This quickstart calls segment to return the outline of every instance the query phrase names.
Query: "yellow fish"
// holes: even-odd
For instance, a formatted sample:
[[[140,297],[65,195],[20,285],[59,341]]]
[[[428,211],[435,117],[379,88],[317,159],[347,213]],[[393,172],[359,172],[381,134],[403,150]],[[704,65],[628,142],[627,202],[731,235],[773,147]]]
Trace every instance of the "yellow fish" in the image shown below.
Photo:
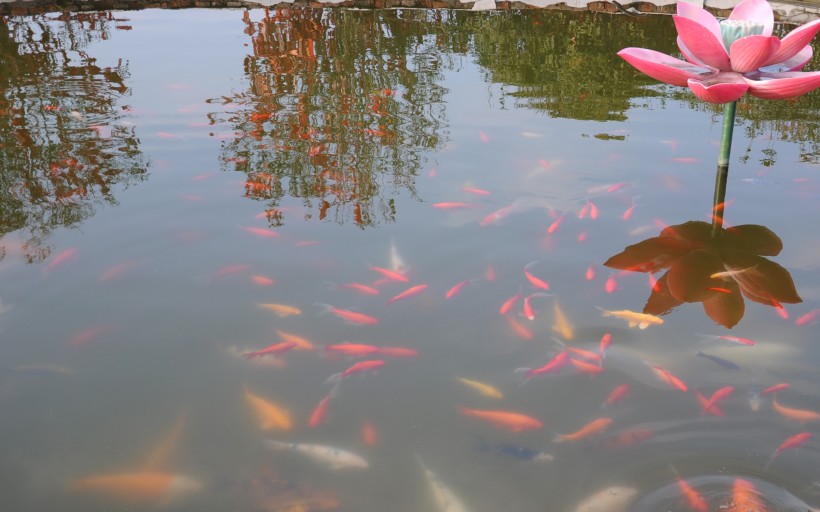
[[[165,438],[162,439],[158,445],[154,447],[147,457],[143,465],[144,471],[151,472],[163,470],[169,467],[178,443],[185,429],[187,419],[187,415],[183,413],[179,418]]]
[[[503,398],[503,394],[499,390],[492,386],[488,384],[477,381],[459,377],[458,376],[457,380],[468,386],[472,388],[481,394],[493,398]]]
[[[300,315],[302,311],[298,308],[293,306],[283,304],[269,303],[257,303],[257,306],[260,308],[269,310],[281,317],[285,317],[293,315]]]
[[[650,325],[659,325],[664,323],[663,319],[655,315],[640,313],[628,310],[609,311],[599,307],[603,316],[610,316],[622,319],[628,322],[629,327],[638,327],[641,329],[645,329]]]
[[[124,473],[87,477],[75,481],[69,486],[72,490],[90,492],[133,502],[156,504],[164,504],[201,489],[203,485],[194,479],[183,475],[161,472],[148,472],[140,472]]]
[[[293,427],[289,411],[280,406],[266,400],[259,396],[252,393],[245,386],[245,397],[256,413],[260,423],[260,428],[266,430],[270,429],[289,430]]]
[[[555,323],[553,326],[553,330],[558,333],[566,339],[570,340],[574,338],[574,331],[573,327],[565,315],[556,301],[554,304],[554,319]]]
[[[303,338],[280,330],[276,330],[276,333],[281,337],[283,341],[288,342],[296,343],[294,349],[299,350],[313,350],[314,346],[311,342]]]

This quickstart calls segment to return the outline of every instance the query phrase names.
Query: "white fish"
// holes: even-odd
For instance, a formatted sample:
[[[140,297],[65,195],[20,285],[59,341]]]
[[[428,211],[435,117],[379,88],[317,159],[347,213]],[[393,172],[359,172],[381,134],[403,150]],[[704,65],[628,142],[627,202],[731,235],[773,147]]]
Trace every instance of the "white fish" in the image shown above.
[[[468,512],[467,508],[455,494],[441,482],[435,474],[426,467],[417,454],[416,458],[424,471],[430,485],[436,504],[438,512]]]
[[[637,493],[637,489],[616,486],[612,486],[601,490],[583,501],[575,508],[573,512],[626,512],[628,506],[633,500]]]
[[[390,259],[391,263],[390,268],[392,270],[403,274],[407,272],[408,268],[402,257],[400,255],[398,251],[397,247],[393,238],[391,238],[391,242]]]
[[[323,445],[313,444],[288,443],[271,440],[265,440],[265,443],[268,448],[275,450],[289,450],[301,453],[309,457],[333,470],[350,468],[357,469],[364,469],[369,467],[368,462],[360,456],[351,452],[337,448]]]

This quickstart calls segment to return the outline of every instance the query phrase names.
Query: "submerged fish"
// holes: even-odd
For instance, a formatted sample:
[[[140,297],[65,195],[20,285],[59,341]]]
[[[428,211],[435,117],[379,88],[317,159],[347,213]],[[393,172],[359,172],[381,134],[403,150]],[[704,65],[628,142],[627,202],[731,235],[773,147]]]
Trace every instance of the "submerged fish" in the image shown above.
[[[257,415],[260,426],[264,430],[271,429],[290,430],[292,427],[292,422],[289,411],[259,396],[252,393],[245,386],[245,397],[250,406],[252,407]]]
[[[613,486],[601,490],[581,502],[572,512],[626,512],[629,505],[633,500],[638,492],[636,489],[617,486]]]
[[[86,477],[73,481],[70,485],[71,490],[90,492],[128,501],[149,504],[165,504],[179,499],[188,494],[201,490],[203,486],[200,482],[190,477],[178,474],[159,472],[135,472]]]
[[[440,481],[436,475],[424,465],[420,458],[416,456],[426,476],[433,494],[434,500],[436,504],[436,508],[438,512],[466,512],[469,510],[454,493]]]
[[[650,325],[658,325],[663,324],[664,320],[658,316],[636,312],[628,310],[609,311],[599,307],[603,316],[609,316],[627,320],[629,327],[638,327],[641,329],[645,329]]]
[[[546,452],[510,443],[503,443],[491,444],[479,436],[475,436],[478,442],[475,448],[479,451],[485,453],[495,453],[512,457],[527,462],[546,462],[554,460],[554,456]]]
[[[705,353],[699,350],[697,352],[697,356],[705,358],[717,364],[725,369],[732,370],[736,370],[740,369],[740,366],[726,359],[720,357]]]
[[[455,379],[475,390],[479,393],[485,396],[493,398],[503,398],[503,394],[499,390],[492,386],[488,384],[481,382],[469,379],[459,377]]]
[[[298,308],[293,306],[283,304],[269,303],[257,303],[257,307],[268,310],[274,312],[277,316],[284,317],[295,315],[300,315],[302,311]]]
[[[354,453],[334,447],[324,445],[314,444],[289,443],[272,440],[264,440],[266,447],[276,451],[287,450],[300,453],[333,470],[344,469],[365,469],[369,467],[368,462],[360,456]]]
[[[504,429],[513,432],[520,432],[525,430],[538,429],[543,428],[543,423],[537,419],[520,413],[494,410],[481,410],[459,407],[459,411],[463,415],[476,417],[490,423],[498,428]]]

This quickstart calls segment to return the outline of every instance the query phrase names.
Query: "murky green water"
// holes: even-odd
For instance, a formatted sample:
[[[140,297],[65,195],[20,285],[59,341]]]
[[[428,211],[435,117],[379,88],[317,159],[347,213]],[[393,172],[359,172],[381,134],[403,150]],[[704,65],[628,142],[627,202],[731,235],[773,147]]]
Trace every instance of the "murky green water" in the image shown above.
[[[614,54],[628,45],[675,53],[672,19],[559,12],[502,12],[262,10],[156,11],[5,19],[0,30],[0,499],[1,510],[461,511],[436,503],[435,485],[444,485],[468,510],[572,512],[583,499],[608,486],[636,489],[627,511],[694,510],[683,495],[679,477],[703,495],[712,511],[728,509],[738,477],[754,484],[768,510],[799,511],[820,503],[815,411],[820,411],[818,332],[814,316],[820,306],[820,237],[813,225],[820,212],[818,94],[787,102],[741,102],[728,183],[726,222],[733,242],[722,248],[693,236],[710,217],[721,112],[641,76]],[[694,245],[668,252],[632,248],[623,267],[654,265],[662,284],[691,290],[695,302],[679,304],[652,288],[646,273],[616,270],[602,264],[629,246],[658,236],[665,227]],[[645,304],[665,321],[642,330],[599,310],[642,310]],[[383,361],[377,370],[346,375],[336,387],[327,379],[359,361]],[[566,364],[560,371],[527,377],[522,368],[539,368],[558,355]],[[354,455],[318,448],[274,450],[265,440],[333,447]],[[576,350],[598,351],[607,332],[612,339],[602,363]],[[332,354],[344,342],[362,345],[359,358]],[[705,414],[696,396],[724,389]],[[282,355],[242,356],[285,341]],[[601,428],[554,442],[556,435],[577,432],[595,419]],[[629,393],[603,409],[610,392],[624,384]],[[780,382],[791,387],[758,397],[759,392]],[[492,385],[503,397],[468,383],[458,378]],[[489,417],[487,410],[526,415]],[[750,347],[719,336],[753,340]]]

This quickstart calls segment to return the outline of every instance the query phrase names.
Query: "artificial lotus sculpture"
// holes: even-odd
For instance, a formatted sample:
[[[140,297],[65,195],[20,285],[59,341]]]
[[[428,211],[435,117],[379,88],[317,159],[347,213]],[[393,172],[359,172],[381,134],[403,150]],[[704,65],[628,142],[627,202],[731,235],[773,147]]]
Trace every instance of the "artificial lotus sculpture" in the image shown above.
[[[813,21],[797,28],[781,39],[773,35],[774,21],[773,11],[767,0],[743,0],[732,11],[728,19],[720,21],[703,8],[684,2],[677,3],[677,15],[673,17],[678,34],[677,43],[686,61],[652,50],[640,48],[625,48],[617,54],[642,72],[660,81],[677,86],[688,86],[697,97],[710,103],[728,103],[736,101],[746,94],[767,99],[784,99],[799,96],[820,87],[820,72],[799,72],[811,59],[813,52],[809,43],[820,30],[820,20]]]
[[[729,329],[738,323],[745,313],[744,298],[769,306],[780,307],[782,303],[801,303],[789,271],[765,257],[778,255],[782,249],[782,242],[770,229],[759,225],[741,225],[721,229],[716,237],[712,235],[712,226],[707,222],[691,221],[663,229],[659,235],[627,247],[620,253],[609,258],[603,265],[617,269],[652,273],[668,269],[657,281],[642,312],[654,315],[663,315],[685,302],[701,302],[707,315],[715,322]]]

